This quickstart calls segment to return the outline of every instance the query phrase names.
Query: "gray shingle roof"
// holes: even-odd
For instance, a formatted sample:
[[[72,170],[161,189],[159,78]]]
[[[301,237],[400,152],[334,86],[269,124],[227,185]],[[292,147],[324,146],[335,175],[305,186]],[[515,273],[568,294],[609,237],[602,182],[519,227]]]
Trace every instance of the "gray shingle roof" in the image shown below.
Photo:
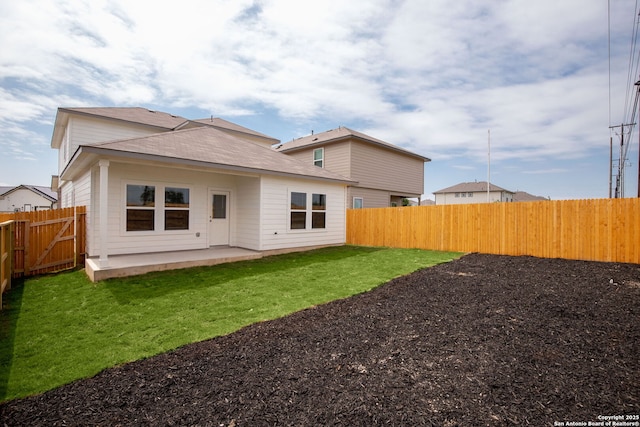
[[[60,108],[59,111],[64,113],[69,112],[80,114],[112,119],[162,128],[169,130],[174,129],[188,120],[183,117],[139,107],[92,107],[90,108]]]
[[[317,145],[321,145],[342,140],[349,138],[354,138],[405,154],[414,157],[420,158],[428,162],[430,159],[407,150],[395,145],[372,137],[363,133],[342,126],[338,128],[315,134],[299,138],[289,142],[284,143],[274,148],[278,151],[283,152],[293,151],[310,147]]]
[[[273,140],[274,144],[281,142],[277,139],[267,135],[242,126],[228,121],[220,118],[210,118],[191,120],[193,122],[213,127],[218,128],[226,129],[238,132],[261,137],[267,139]]]
[[[50,187],[31,185],[21,185],[17,186],[4,186],[0,187],[0,197],[5,195],[21,188],[27,189],[51,201],[57,201],[57,192],[52,191]]]
[[[138,138],[96,143],[82,146],[74,156],[72,162],[84,152],[105,155],[122,155],[127,152],[129,157],[140,157],[172,163],[186,162],[203,166],[276,174],[291,175],[350,183],[355,183],[348,178],[279,153],[265,146],[238,138],[212,127],[199,127],[195,128],[156,134]]]
[[[522,191],[516,191],[514,194],[513,200],[517,202],[534,201],[545,201],[550,199],[540,196],[536,196],[526,192]]]

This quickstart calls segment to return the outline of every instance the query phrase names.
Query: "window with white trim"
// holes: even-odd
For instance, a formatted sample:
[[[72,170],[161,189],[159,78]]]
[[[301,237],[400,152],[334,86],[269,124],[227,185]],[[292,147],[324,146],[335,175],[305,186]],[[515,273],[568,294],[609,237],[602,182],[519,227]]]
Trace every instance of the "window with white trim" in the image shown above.
[[[137,185],[127,184],[126,189],[126,231],[151,231],[155,230],[155,186],[143,185]]]
[[[319,229],[326,229],[326,194],[314,193],[290,192],[290,230]]]
[[[312,194],[312,229],[322,229],[326,228],[326,194]]]
[[[165,209],[164,213],[165,221],[165,230],[189,230],[189,188],[169,187],[165,187]]]
[[[359,209],[363,208],[363,198],[361,197],[354,197],[353,200],[353,208],[355,209]]]
[[[181,187],[137,184],[126,184],[126,214],[125,231],[130,232],[144,231],[149,232],[161,230],[169,231],[189,229],[190,205],[190,189]]]
[[[323,167],[324,159],[324,148],[318,148],[313,151],[314,163],[314,165],[322,168]]]

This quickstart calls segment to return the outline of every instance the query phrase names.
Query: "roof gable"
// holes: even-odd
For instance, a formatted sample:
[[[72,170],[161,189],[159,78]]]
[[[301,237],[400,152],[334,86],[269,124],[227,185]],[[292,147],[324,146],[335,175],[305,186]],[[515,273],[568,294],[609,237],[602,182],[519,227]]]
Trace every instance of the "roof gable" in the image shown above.
[[[91,108],[60,108],[59,110],[69,113],[73,113],[81,115],[112,119],[132,123],[161,128],[169,130],[174,129],[188,120],[180,116],[139,107],[93,107]]]
[[[5,196],[22,189],[30,191],[52,202],[57,201],[57,194],[48,187],[41,186],[27,185],[18,185],[20,186],[6,187],[0,187],[0,196]]]
[[[302,137],[275,147],[276,150],[283,153],[305,149],[315,146],[321,146],[330,143],[342,141],[349,139],[356,139],[360,141],[402,153],[409,156],[419,158],[426,162],[430,162],[430,159],[395,145],[372,137],[363,133],[341,126],[341,127],[323,132]]]

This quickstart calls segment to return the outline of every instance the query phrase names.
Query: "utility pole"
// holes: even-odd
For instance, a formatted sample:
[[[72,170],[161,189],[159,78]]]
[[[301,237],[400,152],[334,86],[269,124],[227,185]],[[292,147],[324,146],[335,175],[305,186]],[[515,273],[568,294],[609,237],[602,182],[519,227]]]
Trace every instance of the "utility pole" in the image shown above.
[[[632,126],[636,123],[629,124],[623,124],[616,126],[610,126],[610,129],[621,127],[620,156],[618,160],[618,172],[616,178],[615,190],[614,194],[614,198],[619,198],[624,197],[624,172],[626,152],[624,148],[624,138],[625,126]]]
[[[638,167],[638,172],[637,193],[637,197],[640,198],[640,129],[638,133],[639,135],[638,158],[637,169]],[[639,97],[640,95],[640,80],[635,83],[636,84],[634,85],[638,87],[638,91],[637,93]],[[640,112],[640,104],[639,106],[639,114]]]
[[[490,148],[490,128],[488,131],[488,161],[487,182],[487,203],[490,203]]]

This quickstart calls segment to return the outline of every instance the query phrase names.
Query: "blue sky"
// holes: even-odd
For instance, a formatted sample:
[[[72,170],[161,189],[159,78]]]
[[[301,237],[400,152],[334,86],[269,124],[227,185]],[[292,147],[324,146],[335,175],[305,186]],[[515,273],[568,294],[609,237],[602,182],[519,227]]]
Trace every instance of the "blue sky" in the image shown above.
[[[30,0],[0,3],[0,185],[48,185],[57,168],[57,153],[49,147],[57,107],[140,106],[193,118],[221,117],[285,141],[344,125],[433,159],[425,167],[425,197],[433,199],[433,192],[461,182],[488,179],[488,130],[491,134],[491,182],[513,191],[520,190],[554,199],[599,198],[608,196],[609,137],[619,146],[619,136],[609,127],[623,123],[638,68],[629,75],[631,44],[637,14],[634,0],[611,0],[611,63],[609,59],[608,1],[552,0],[460,0],[365,0],[311,2],[296,0],[184,0],[178,3],[132,1]],[[637,195],[638,137],[635,131],[629,151],[625,182],[625,196]]]

